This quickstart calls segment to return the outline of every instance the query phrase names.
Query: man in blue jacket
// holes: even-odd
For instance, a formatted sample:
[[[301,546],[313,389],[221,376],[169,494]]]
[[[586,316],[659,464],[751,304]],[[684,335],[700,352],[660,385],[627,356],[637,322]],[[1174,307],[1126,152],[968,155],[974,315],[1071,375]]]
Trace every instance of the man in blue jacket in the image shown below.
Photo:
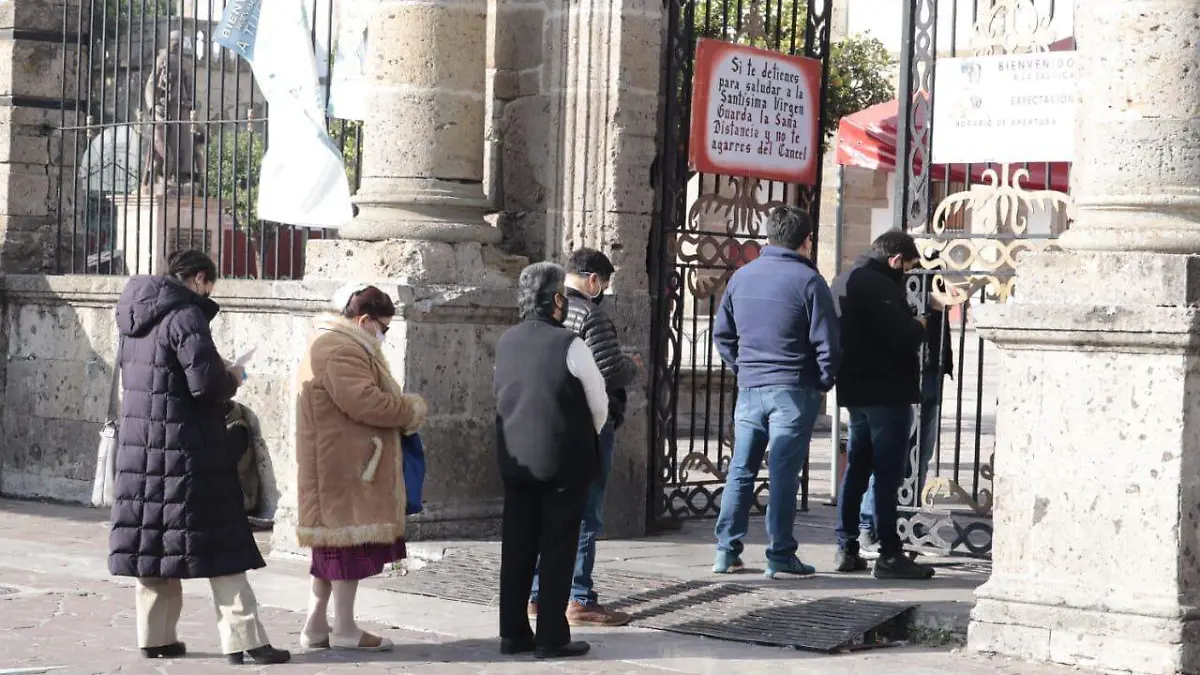
[[[756,479],[766,454],[770,485],[766,524],[768,537],[766,577],[775,579],[779,574],[810,575],[816,571],[796,557],[797,543],[793,534],[800,474],[824,393],[833,388],[840,363],[839,328],[830,289],[812,262],[812,225],[806,212],[787,205],[774,210],[767,219],[768,243],[760,257],[739,269],[730,279],[715,320],[712,336],[722,359],[735,373],[739,390],[735,411],[735,444],[716,528],[717,546],[714,573],[734,573],[745,568],[741,559]]]

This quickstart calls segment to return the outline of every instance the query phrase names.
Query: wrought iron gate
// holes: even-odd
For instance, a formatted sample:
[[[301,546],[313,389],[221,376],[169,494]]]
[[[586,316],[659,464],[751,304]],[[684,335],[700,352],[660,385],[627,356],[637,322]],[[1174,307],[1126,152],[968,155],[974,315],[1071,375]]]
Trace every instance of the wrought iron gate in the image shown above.
[[[807,209],[816,224],[820,205],[819,185],[807,187],[729,176],[694,174],[688,168],[688,135],[694,55],[697,38],[708,37],[823,59],[829,54],[831,0],[666,0],[668,25],[664,61],[662,121],[657,162],[658,213],[651,239],[648,266],[655,297],[655,312],[652,329],[651,447],[654,454],[648,484],[649,517],[653,523],[717,514],[720,489],[731,457],[731,420],[736,391],[732,375],[720,362],[711,339],[710,322],[729,276],[741,265],[755,258],[766,239],[761,226],[771,207],[790,203]],[[766,480],[755,490],[758,510],[765,510]],[[801,508],[807,508],[808,468],[802,481]],[[826,60],[821,95],[824,100],[828,69]]]
[[[924,255],[922,269],[908,278],[908,294],[915,313],[924,314],[934,298],[946,307],[944,333],[950,335],[954,361],[943,364],[944,355],[925,351],[922,365],[951,365],[951,380],[935,376],[939,390],[932,394],[942,413],[923,420],[917,414],[908,471],[900,492],[901,534],[910,550],[987,556],[991,554],[995,415],[998,371],[982,339],[974,334],[969,308],[979,304],[1011,300],[1017,260],[1027,252],[1054,249],[1054,240],[1069,226],[1071,206],[1066,190],[1070,166],[1050,163],[935,166],[932,161],[935,62],[938,56],[987,56],[1073,50],[1069,14],[1053,0],[916,0],[905,4],[898,118],[895,225],[914,234]],[[912,469],[919,465],[920,439],[932,423],[933,457],[927,477]],[[939,40],[939,24],[952,32]],[[1034,211],[1040,211],[1038,228],[1032,225]],[[938,9],[952,16],[939,21]]]

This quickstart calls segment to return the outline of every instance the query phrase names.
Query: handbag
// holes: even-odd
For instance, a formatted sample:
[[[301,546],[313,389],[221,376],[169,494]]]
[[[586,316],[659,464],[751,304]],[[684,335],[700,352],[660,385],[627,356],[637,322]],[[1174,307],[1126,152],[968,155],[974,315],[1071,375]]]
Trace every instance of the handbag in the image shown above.
[[[425,458],[422,440],[418,432],[410,435],[401,435],[402,462],[406,495],[406,515],[414,515],[423,512],[422,495],[425,474]]]
[[[113,501],[118,430],[119,377],[120,373],[119,358],[121,341],[118,341],[118,358],[114,363],[105,422],[99,433],[100,438],[97,451],[97,458],[91,503],[96,508],[110,507]]]

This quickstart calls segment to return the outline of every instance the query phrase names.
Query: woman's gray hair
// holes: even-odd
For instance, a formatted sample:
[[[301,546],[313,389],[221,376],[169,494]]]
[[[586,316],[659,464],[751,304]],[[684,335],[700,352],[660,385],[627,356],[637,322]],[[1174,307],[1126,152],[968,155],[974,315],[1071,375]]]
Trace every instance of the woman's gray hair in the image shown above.
[[[550,318],[554,311],[554,295],[565,292],[565,269],[560,265],[549,262],[537,262],[526,267],[520,274],[518,284],[518,304],[521,320],[537,316]]]

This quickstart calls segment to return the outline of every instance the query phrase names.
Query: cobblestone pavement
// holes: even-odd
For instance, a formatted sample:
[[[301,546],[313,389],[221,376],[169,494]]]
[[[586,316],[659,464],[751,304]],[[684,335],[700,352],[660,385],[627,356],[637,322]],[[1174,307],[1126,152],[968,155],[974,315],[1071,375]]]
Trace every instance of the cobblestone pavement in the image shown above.
[[[567,663],[503,657],[496,651],[494,610],[486,607],[365,588],[360,592],[359,611],[365,625],[392,638],[398,645],[392,654],[361,655],[331,652],[298,652],[297,642],[307,595],[305,565],[296,561],[270,561],[268,569],[250,574],[274,645],[297,651],[293,664],[270,667],[272,673],[419,673],[428,675],[558,673],[635,674],[666,673],[715,674],[736,670],[739,674],[852,675],[1056,675],[1077,671],[964,655],[946,650],[897,648],[830,656],[696,638],[636,628],[579,631],[578,636],[594,643],[591,657]],[[205,582],[185,582],[186,604],[179,630],[192,654],[176,661],[144,661],[134,646],[133,592],[129,580],[110,578],[105,571],[106,527],[103,514],[91,510],[0,501],[0,674],[12,669],[69,674],[124,673],[166,675],[249,671],[254,668],[225,666],[219,653],[213,615]]]

